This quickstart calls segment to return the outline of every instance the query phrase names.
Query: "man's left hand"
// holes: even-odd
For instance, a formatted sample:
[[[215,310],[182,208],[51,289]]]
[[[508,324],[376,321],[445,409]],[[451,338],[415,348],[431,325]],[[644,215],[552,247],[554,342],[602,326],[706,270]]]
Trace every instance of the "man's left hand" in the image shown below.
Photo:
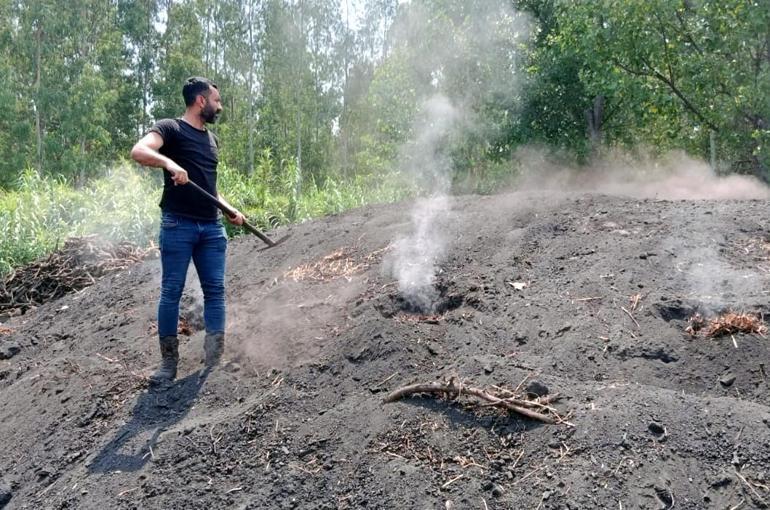
[[[228,222],[232,224],[240,226],[241,224],[242,226],[245,221],[245,216],[239,211],[235,210],[236,216],[232,217],[227,214],[224,215]]]

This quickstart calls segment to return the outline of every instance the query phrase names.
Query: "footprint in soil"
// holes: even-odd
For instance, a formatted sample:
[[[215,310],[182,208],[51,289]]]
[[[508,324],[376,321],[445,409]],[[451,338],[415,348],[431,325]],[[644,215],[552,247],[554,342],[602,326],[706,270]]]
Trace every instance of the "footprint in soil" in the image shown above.
[[[636,348],[624,348],[618,351],[616,355],[619,360],[624,361],[633,358],[640,358],[653,361],[659,361],[666,364],[677,362],[679,359],[677,355],[669,352],[663,347],[655,347]]]

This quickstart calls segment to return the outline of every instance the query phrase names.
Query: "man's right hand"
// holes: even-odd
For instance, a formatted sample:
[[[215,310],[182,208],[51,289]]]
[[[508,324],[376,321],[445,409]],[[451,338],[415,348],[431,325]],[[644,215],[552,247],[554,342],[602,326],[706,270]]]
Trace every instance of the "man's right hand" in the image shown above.
[[[186,184],[189,180],[187,171],[182,168],[178,165],[172,161],[166,168],[171,174],[171,178],[174,182],[175,185],[182,185]]]

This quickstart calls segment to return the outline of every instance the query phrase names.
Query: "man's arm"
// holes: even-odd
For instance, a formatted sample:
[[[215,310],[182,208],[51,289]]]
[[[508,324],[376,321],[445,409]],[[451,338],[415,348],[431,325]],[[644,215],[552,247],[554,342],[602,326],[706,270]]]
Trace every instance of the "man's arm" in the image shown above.
[[[163,139],[157,132],[150,132],[137,142],[132,149],[130,153],[131,158],[141,164],[146,166],[163,168],[169,171],[172,179],[176,185],[182,185],[187,183],[189,179],[187,172],[172,160],[157,151],[163,146]]]

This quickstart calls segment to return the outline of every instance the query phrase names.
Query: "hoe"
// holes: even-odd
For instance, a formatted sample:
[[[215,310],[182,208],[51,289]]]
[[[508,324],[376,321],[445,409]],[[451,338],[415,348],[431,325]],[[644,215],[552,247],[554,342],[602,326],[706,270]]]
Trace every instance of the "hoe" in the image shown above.
[[[236,215],[235,211],[231,208],[227,206],[215,197],[203,189],[193,181],[189,180],[186,185],[191,186],[213,203],[225,214],[231,217]],[[242,226],[265,242],[270,247],[274,247],[286,240],[289,236],[285,236],[277,241],[274,241],[268,237],[255,227],[246,221],[244,221]]]

